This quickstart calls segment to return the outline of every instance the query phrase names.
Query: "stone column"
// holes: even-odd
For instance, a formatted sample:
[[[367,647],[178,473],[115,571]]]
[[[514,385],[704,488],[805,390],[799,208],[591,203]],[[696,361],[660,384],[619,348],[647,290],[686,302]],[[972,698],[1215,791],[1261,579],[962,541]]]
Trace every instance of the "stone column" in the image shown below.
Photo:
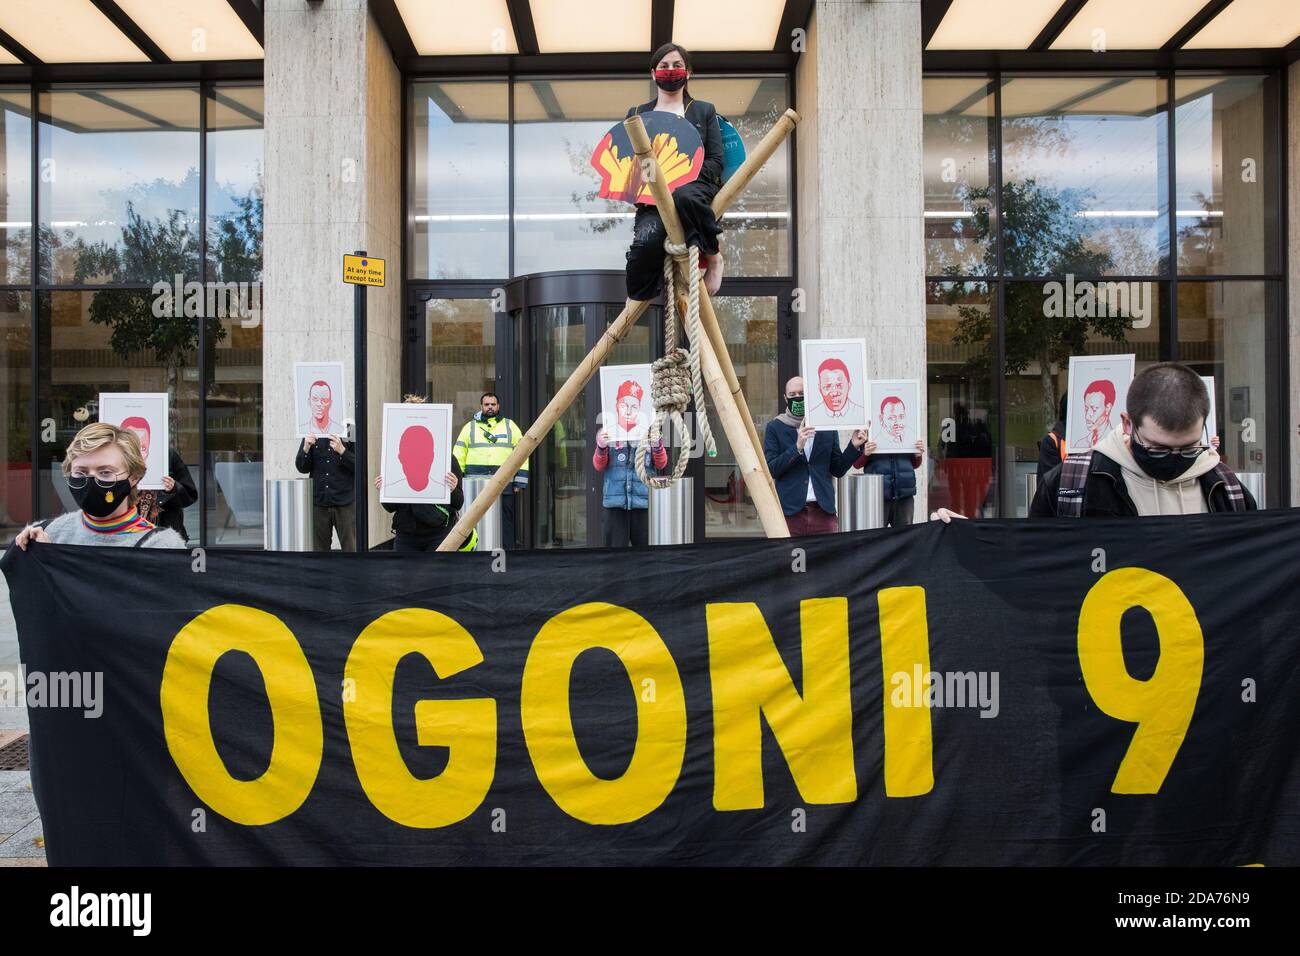
[[[296,0],[269,0],[265,5],[265,175],[263,410],[265,477],[297,477],[293,462],[298,442],[293,410],[292,369],[295,361],[342,360],[349,387],[347,418],[353,418],[353,288],[342,283],[342,256],[359,248],[386,260],[387,286],[368,291],[368,477],[378,472],[382,403],[400,400],[401,259],[400,160],[401,89],[399,72],[365,0],[327,0],[315,5]],[[371,544],[387,538],[389,523],[372,488],[368,500]]]
[[[807,48],[797,67],[795,105],[802,118],[797,134],[798,281],[809,307],[799,318],[801,338],[866,337],[868,374],[881,378],[918,378],[925,402],[926,355],[924,265],[921,26],[920,0],[818,0],[810,23]],[[927,519],[926,463],[918,475],[917,520]],[[925,423],[925,408],[913,411]]]

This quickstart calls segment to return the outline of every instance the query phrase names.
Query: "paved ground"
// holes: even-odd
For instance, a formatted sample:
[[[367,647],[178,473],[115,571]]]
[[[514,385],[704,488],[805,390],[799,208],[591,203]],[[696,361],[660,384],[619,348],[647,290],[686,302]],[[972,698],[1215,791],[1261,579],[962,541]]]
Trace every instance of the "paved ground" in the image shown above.
[[[31,789],[29,774],[25,771],[0,771],[0,866],[45,866],[42,830]],[[6,583],[0,575],[0,672],[14,675],[15,682],[20,685],[18,646]],[[16,701],[0,700],[0,747],[27,731],[27,716],[20,697]]]

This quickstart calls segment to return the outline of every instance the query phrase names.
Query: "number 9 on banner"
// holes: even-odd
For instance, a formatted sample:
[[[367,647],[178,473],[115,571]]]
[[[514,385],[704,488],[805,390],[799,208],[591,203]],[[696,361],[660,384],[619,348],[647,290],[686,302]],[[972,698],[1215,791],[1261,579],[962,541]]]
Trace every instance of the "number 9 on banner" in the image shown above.
[[[1107,573],[1091,588],[1081,608],[1078,629],[1079,662],[1087,690],[1100,710],[1115,719],[1138,724],[1110,789],[1117,794],[1153,794],[1159,791],[1185,738],[1198,696],[1203,672],[1204,640],[1194,609],[1174,581],[1144,568],[1121,568]],[[1142,681],[1131,676],[1124,661],[1120,621],[1127,610],[1138,607],[1147,610],[1156,625],[1159,645],[1158,663],[1150,678]]]

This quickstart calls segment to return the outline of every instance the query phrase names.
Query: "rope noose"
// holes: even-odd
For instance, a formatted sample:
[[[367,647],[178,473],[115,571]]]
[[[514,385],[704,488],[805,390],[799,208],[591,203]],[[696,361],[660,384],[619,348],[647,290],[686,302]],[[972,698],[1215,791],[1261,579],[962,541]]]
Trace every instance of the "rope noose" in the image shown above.
[[[702,333],[699,315],[699,251],[684,244],[676,245],[666,238],[664,268],[664,310],[665,356],[652,364],[651,394],[656,411],[645,445],[636,456],[636,472],[641,481],[649,487],[664,488],[682,477],[689,463],[688,433],[683,414],[694,397],[699,435],[710,458],[717,455],[716,444],[709,424],[699,354],[699,337]],[[671,474],[663,476],[649,474],[646,463],[651,454],[650,449],[662,438],[664,423],[671,423],[683,437],[683,443]],[[683,262],[689,281],[686,333],[690,347],[689,351],[676,346],[678,331],[674,260]]]

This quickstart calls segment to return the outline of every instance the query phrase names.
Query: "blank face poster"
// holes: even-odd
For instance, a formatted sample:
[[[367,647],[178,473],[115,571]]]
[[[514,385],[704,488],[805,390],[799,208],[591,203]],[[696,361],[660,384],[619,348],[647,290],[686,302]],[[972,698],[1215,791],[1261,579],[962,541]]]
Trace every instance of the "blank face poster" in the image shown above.
[[[446,483],[446,474],[451,471],[451,439],[453,406],[443,404],[419,404],[385,403],[383,411],[380,502],[422,504],[446,504],[450,502],[451,490]]]
[[[802,373],[805,391],[805,424],[818,430],[829,430],[866,428],[869,416],[866,406],[866,391],[867,387],[865,339],[822,339],[802,341]]]
[[[169,401],[167,393],[118,393],[99,393],[99,421],[132,431],[137,435],[146,464],[146,473],[138,486],[145,490],[163,489],[163,478],[169,473]]]
[[[870,409],[872,416],[869,438],[876,443],[877,452],[890,453],[904,452],[915,453],[915,443],[919,439],[920,403],[920,385],[917,379],[873,380],[870,384]]]
[[[650,364],[601,367],[600,371],[601,383],[602,425],[611,441],[626,442],[640,442],[648,432],[655,414],[650,389],[652,374]]]
[[[1135,355],[1071,356],[1069,366],[1066,441],[1067,452],[1072,454],[1088,451],[1121,424],[1120,415],[1126,411],[1127,390],[1134,376]]]
[[[348,410],[345,389],[343,362],[294,363],[294,377],[296,426],[298,437],[336,435],[343,437],[347,431],[343,422]]]

